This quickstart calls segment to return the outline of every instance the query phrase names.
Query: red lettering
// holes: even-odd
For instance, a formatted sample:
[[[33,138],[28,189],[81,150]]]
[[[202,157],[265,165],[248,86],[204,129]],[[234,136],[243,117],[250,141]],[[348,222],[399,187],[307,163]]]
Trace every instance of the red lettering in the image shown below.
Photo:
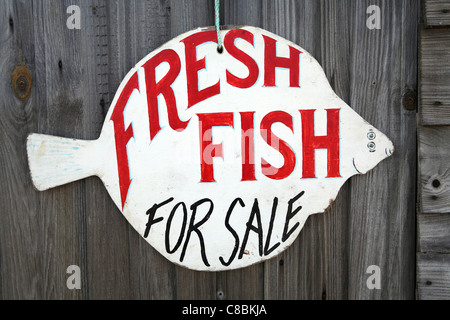
[[[199,90],[198,83],[198,71],[206,68],[205,57],[197,61],[197,47],[202,44],[208,42],[213,42],[217,43],[217,33],[212,30],[192,34],[192,35],[182,40],[185,45],[186,69],[187,82],[188,100],[188,108],[189,108],[200,102],[220,93],[220,80],[214,85],[201,90]]]
[[[276,75],[275,68],[277,67],[290,69],[290,87],[299,87],[299,73],[300,55],[302,52],[290,46],[289,45],[290,56],[289,58],[281,57],[276,56],[276,40],[264,35],[263,36],[265,43],[265,74],[264,87],[272,87],[276,86],[275,73]]]
[[[302,178],[316,178],[315,171],[315,149],[327,149],[328,154],[327,159],[327,178],[341,177],[340,172],[340,161],[339,120],[339,115],[340,109],[326,109],[327,113],[327,136],[315,136],[314,131],[314,116],[315,110],[300,110],[302,121],[303,160],[303,174]]]
[[[261,161],[262,173],[271,179],[280,180],[289,176],[294,170],[296,161],[294,152],[286,142],[273,134],[271,128],[274,123],[279,122],[285,124],[293,132],[293,123],[292,116],[285,112],[281,111],[275,111],[266,115],[261,122],[261,134],[263,138],[267,143],[270,146],[281,153],[284,159],[284,165],[280,168],[276,168],[263,159]]]
[[[199,120],[201,163],[201,182],[215,182],[214,178],[213,157],[223,157],[223,147],[222,143],[218,144],[212,144],[212,128],[218,126],[227,126],[234,127],[233,113],[229,112],[227,113],[218,113],[198,114]]]
[[[252,181],[256,180],[255,176],[255,172],[254,147],[254,116],[255,112],[241,112],[241,142],[242,164],[242,181]]]
[[[133,136],[133,128],[131,124],[127,129],[125,129],[124,116],[124,110],[131,95],[134,90],[139,90],[138,75],[136,71],[126,84],[119,97],[113,111],[111,118],[113,122],[114,126],[115,141],[118,171],[119,183],[122,208],[123,210],[131,182],[129,168],[127,150],[127,145],[129,141]]]
[[[249,75],[245,78],[240,78],[235,76],[227,70],[226,71],[227,83],[235,87],[243,89],[252,87],[256,82],[258,78],[259,74],[259,69],[257,64],[254,59],[247,54],[243,51],[239,49],[235,46],[235,40],[239,38],[244,39],[252,45],[254,45],[254,35],[250,32],[246,30],[242,29],[238,29],[234,30],[230,30],[226,35],[224,39],[224,44],[226,49],[228,53],[236,59],[241,62],[247,67],[249,71]]]
[[[149,119],[150,135],[151,141],[161,129],[159,118],[158,103],[158,95],[162,94],[165,98],[168,114],[169,125],[173,130],[180,131],[184,130],[188,126],[189,121],[184,122],[179,119],[175,96],[171,86],[180,73],[181,65],[180,58],[174,50],[168,49],[162,51],[147,61],[143,66],[145,73]],[[155,70],[162,62],[166,62],[169,64],[170,68],[167,74],[156,84]]]

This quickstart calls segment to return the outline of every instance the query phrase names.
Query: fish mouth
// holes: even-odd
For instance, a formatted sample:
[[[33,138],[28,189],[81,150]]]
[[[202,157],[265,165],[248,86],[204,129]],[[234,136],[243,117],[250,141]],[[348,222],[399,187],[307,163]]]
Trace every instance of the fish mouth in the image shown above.
[[[353,165],[355,169],[359,174],[364,174],[362,172],[358,170],[355,164],[355,159],[354,157],[352,163],[353,161]]]
[[[385,148],[385,152],[388,157],[390,157],[394,152],[394,147],[390,148]]]

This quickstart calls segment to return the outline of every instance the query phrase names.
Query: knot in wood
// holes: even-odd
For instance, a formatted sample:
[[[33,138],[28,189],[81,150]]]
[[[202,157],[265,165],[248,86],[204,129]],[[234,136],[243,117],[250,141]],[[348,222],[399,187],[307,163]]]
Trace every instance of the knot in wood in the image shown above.
[[[13,90],[16,97],[22,100],[26,100],[29,96],[31,92],[32,82],[32,78],[30,70],[24,65],[21,65],[16,67],[12,73],[11,77]]]
[[[405,109],[411,111],[416,110],[417,99],[417,95],[415,91],[411,90],[409,90],[404,94],[403,99],[403,105]]]

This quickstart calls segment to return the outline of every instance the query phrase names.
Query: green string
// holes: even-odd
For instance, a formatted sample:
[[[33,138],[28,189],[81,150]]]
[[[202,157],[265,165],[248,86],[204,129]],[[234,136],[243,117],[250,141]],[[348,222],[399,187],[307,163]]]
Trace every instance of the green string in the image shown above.
[[[221,53],[223,49],[221,36],[220,35],[220,0],[215,0],[215,24],[217,33],[218,43],[218,52]]]

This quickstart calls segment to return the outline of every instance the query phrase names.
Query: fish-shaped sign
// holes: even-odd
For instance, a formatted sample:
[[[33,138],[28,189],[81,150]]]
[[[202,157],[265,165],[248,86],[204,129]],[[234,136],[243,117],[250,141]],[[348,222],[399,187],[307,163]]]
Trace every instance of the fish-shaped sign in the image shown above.
[[[194,270],[215,271],[242,268],[274,257],[294,242],[309,215],[324,212],[330,205],[347,179],[354,175],[365,173],[394,152],[393,144],[386,136],[364,120],[333,92],[320,65],[308,52],[295,44],[262,29],[247,26],[222,29],[223,52],[218,52],[217,35],[213,28],[200,28],[178,36],[148,55],[129,72],[118,89],[108,113],[99,140],[83,141],[31,133],[27,141],[28,158],[33,184],[40,191],[95,175],[102,180],[112,199],[125,217],[141,236],[170,261]]]

